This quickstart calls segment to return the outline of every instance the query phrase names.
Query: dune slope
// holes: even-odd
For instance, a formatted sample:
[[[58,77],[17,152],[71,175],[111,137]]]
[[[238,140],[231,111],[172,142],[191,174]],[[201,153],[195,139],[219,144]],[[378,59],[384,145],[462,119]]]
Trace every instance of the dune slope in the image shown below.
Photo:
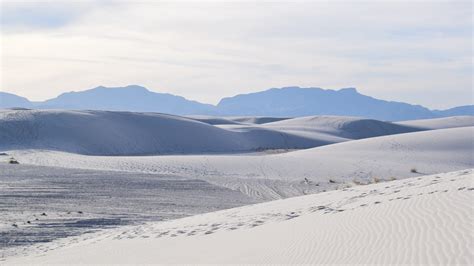
[[[116,157],[98,156],[86,156],[68,153],[48,152],[33,150],[9,152],[22,163],[39,165],[75,168],[95,169],[167,174],[172,174],[202,179],[214,184],[237,190],[258,199],[276,199],[318,192],[355,183],[368,183],[377,180],[389,180],[395,178],[404,178],[470,168],[474,167],[474,127],[466,127],[409,133],[358,140],[329,145],[305,150],[273,155],[219,155],[133,156]]]
[[[431,119],[415,120],[398,122],[394,123],[399,125],[406,126],[414,128],[427,129],[439,129],[450,128],[461,127],[474,126],[474,116],[454,116],[450,117]]]
[[[62,263],[134,263],[230,263],[367,264],[472,264],[474,260],[474,234],[472,227],[474,220],[474,209],[471,203],[474,199],[474,175],[471,169],[452,173],[426,176],[350,188],[237,208],[170,221],[120,229],[74,239],[67,239],[47,245],[36,245],[26,256],[7,258],[7,263]]]
[[[420,129],[414,127],[386,122],[376,120],[357,117],[331,116],[309,116],[290,119],[268,123],[263,127],[268,128],[293,132],[314,132],[324,133],[350,139],[359,139],[380,136],[420,131]]]
[[[28,110],[1,110],[0,115],[0,150],[15,149],[44,149],[91,155],[133,155],[178,154],[225,153],[248,152],[270,149],[299,149],[315,147],[363,137],[369,137],[373,135],[360,135],[361,131],[347,126],[347,124],[366,129],[370,129],[370,124],[375,122],[358,119],[354,119],[349,123],[343,124],[333,123],[329,126],[319,128],[315,126],[311,131],[304,134],[283,128],[244,125],[239,127],[219,127],[204,123],[188,118],[164,114],[102,111]],[[374,133],[386,135],[413,131],[413,128],[378,121],[374,123],[385,125],[385,130]],[[339,120],[347,118],[333,117],[325,120]]]
[[[224,117],[195,115],[193,116],[186,116],[186,117],[202,122],[213,125],[217,125],[240,124],[263,124],[289,119],[291,118],[279,117],[274,117],[252,116],[247,116],[249,117],[243,116],[242,117],[236,116],[230,116]]]
[[[182,117],[163,114],[97,111],[47,111],[25,110],[2,110],[0,114],[0,149],[45,149],[92,155],[126,155],[224,153],[252,151],[260,149],[306,148],[333,143],[326,140],[303,137],[276,131],[258,128],[239,131],[228,130]]]

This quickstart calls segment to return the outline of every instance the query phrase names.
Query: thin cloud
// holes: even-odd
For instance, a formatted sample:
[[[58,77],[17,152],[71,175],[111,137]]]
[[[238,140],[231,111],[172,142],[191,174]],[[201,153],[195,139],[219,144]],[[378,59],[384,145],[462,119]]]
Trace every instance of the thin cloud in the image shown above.
[[[2,2],[0,10],[1,14],[0,22],[2,26],[2,33],[8,33],[22,31],[30,31],[40,29],[51,29],[63,27],[73,22],[86,13],[90,7],[83,3],[69,3],[37,2]]]
[[[64,13],[72,12],[68,21],[58,20],[54,23],[39,28],[28,21],[28,31],[2,30],[2,75],[1,88],[36,99],[52,97],[66,90],[81,90],[99,85],[118,86],[129,84],[142,84],[153,90],[173,93],[204,102],[215,103],[222,97],[269,88],[294,85],[314,87],[357,87],[361,92],[382,98],[419,103],[430,107],[441,108],[472,103],[472,4],[467,2],[397,2],[393,1],[373,2],[333,2],[309,1],[294,3],[248,2],[166,2],[128,1],[124,2],[80,2],[80,9],[66,2],[54,7],[58,9],[65,8]],[[441,95],[448,89],[456,89],[457,94],[450,97],[421,97],[413,91],[423,90],[433,95]],[[54,17],[52,9],[48,8],[34,20],[42,20],[41,16]],[[18,12],[12,19],[21,19]],[[26,80],[24,73],[33,73]],[[12,24],[8,28],[17,27]]]

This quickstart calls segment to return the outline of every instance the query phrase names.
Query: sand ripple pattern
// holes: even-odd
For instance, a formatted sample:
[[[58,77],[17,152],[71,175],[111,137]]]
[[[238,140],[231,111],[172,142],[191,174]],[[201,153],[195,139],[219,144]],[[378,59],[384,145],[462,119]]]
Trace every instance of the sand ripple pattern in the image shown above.
[[[361,186],[247,206],[170,221],[116,229],[80,238],[59,241],[48,246],[36,245],[36,251],[22,258],[11,258],[11,262],[33,263],[252,263],[363,264],[461,264],[472,265],[474,261],[474,206],[474,174],[472,169],[456,172],[412,178]]]

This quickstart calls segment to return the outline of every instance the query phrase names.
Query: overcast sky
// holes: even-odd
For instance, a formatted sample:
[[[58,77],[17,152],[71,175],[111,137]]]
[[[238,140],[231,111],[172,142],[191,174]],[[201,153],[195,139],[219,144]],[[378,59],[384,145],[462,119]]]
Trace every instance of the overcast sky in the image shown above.
[[[141,84],[153,91],[171,93],[214,105],[222,97],[262,90],[273,87],[294,86],[331,88],[356,87],[362,93],[379,98],[421,104],[431,108],[447,108],[458,105],[473,104],[473,53],[472,49],[473,7],[470,1],[378,1],[366,2],[356,1],[242,2],[228,2],[90,1],[12,2],[1,0],[1,63],[0,90],[17,94],[33,100],[42,100],[56,96],[62,92],[83,90],[99,86],[124,86],[130,84]]]

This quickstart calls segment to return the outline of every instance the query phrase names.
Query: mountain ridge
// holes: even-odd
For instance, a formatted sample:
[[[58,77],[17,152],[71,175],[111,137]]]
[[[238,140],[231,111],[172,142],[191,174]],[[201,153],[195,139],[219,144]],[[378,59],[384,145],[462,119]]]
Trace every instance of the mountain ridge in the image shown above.
[[[222,99],[217,106],[220,108],[221,114],[228,115],[255,115],[278,116],[295,116],[293,117],[316,115],[347,115],[394,121],[399,120],[430,118],[437,117],[430,110],[419,105],[413,105],[405,103],[381,100],[361,94],[354,88],[345,88],[338,90],[327,90],[320,88],[283,87],[282,89],[274,88],[264,91],[247,94],[243,94],[228,98]]]
[[[222,98],[217,105],[205,104],[172,94],[155,92],[138,85],[129,85],[124,87],[109,87],[99,86],[88,90],[67,92],[42,102],[32,102],[25,98],[10,93],[0,92],[0,108],[26,108],[49,109],[89,110],[133,111],[138,112],[157,112],[181,115],[247,116],[263,116],[296,117],[316,115],[338,115],[363,117],[391,121],[437,118],[450,116],[469,115],[474,115],[474,105],[460,106],[444,110],[431,110],[423,106],[401,102],[383,100],[359,93],[356,88],[350,87],[337,90],[325,89],[316,87],[304,88],[294,86],[290,87],[272,88],[262,91]]]

